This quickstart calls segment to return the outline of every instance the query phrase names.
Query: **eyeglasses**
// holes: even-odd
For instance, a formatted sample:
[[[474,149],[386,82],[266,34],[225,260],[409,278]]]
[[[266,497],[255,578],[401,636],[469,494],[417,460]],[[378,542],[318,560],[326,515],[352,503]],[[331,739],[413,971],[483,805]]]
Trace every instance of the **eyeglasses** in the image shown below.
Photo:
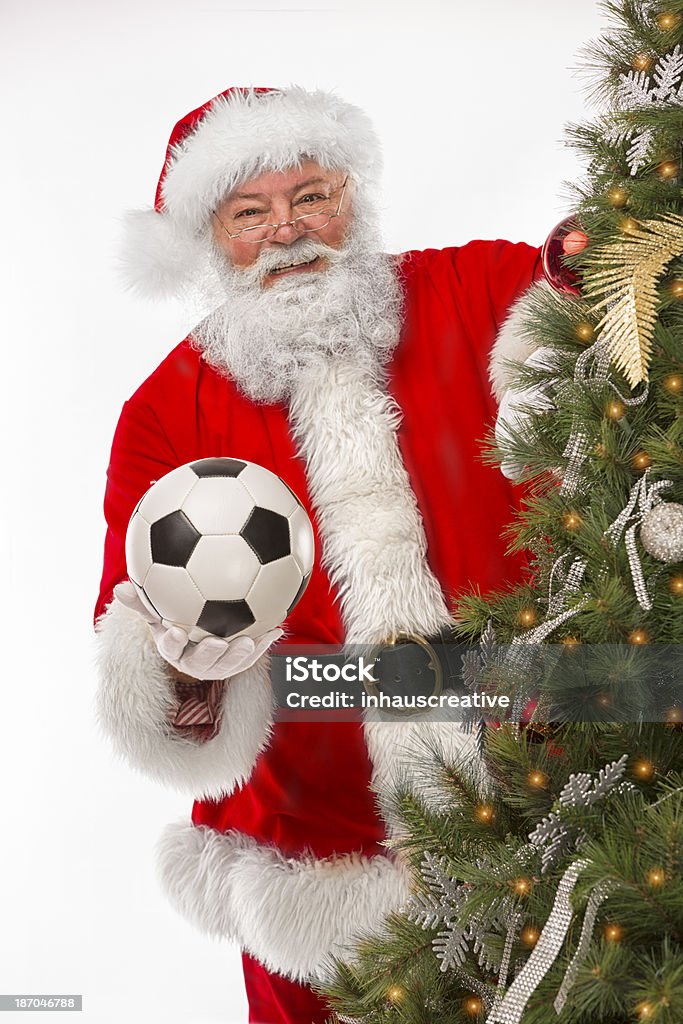
[[[266,212],[255,211],[250,215],[232,218],[225,224],[214,209],[213,214],[230,239],[240,237],[242,241],[249,243],[257,243],[273,238],[281,226],[292,225],[301,233],[318,231],[326,227],[332,220],[340,215],[348,179],[348,175],[340,187],[331,191],[330,196],[323,196],[306,203],[308,212],[301,216],[275,224],[265,222],[261,218],[267,216]],[[341,188],[341,195],[335,211],[330,204],[330,198]],[[250,222],[244,228],[238,225],[246,219]]]

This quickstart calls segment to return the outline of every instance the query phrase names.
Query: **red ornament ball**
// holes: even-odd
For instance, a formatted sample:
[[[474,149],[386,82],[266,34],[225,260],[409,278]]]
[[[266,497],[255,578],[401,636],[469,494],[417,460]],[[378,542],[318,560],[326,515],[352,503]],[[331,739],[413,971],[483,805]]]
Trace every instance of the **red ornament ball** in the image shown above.
[[[565,294],[580,295],[578,274],[566,265],[563,258],[568,255],[573,255],[583,250],[588,243],[588,236],[582,231],[576,228],[576,222],[571,218],[566,218],[557,225],[549,235],[544,244],[542,251],[542,259],[544,275],[551,285],[557,290]]]

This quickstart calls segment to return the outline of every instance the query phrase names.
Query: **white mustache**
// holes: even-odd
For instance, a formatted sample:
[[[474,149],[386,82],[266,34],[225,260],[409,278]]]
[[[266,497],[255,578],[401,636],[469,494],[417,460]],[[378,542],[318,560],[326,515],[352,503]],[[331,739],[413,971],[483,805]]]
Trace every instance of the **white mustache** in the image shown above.
[[[339,250],[334,249],[316,240],[304,238],[299,238],[286,247],[262,250],[254,264],[245,270],[245,274],[256,280],[260,283],[268,274],[288,266],[293,263],[309,262],[318,257],[326,257],[329,263],[333,263],[339,260],[340,256]]]

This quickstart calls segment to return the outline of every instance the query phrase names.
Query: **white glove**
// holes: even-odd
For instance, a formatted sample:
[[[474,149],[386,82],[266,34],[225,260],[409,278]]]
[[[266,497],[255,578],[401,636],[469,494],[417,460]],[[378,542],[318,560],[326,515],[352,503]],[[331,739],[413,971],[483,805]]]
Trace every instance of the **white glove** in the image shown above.
[[[190,643],[187,632],[178,626],[165,627],[160,618],[145,607],[130,582],[123,582],[114,587],[114,595],[123,605],[141,615],[149,625],[159,652],[163,658],[179,671],[199,680],[227,679],[251,667],[272,644],[284,634],[282,629],[273,629],[254,639],[247,637],[225,639],[215,636],[206,637],[198,643]]]
[[[552,378],[542,384],[516,388],[512,385],[505,393],[501,401],[495,426],[495,439],[501,447],[510,443],[512,433],[525,436],[534,413],[553,411],[555,406],[548,393],[558,378]],[[557,351],[547,346],[537,348],[525,361],[523,365],[547,371],[557,369]],[[514,481],[523,474],[525,466],[512,457],[506,457],[500,467],[502,473],[509,479]]]

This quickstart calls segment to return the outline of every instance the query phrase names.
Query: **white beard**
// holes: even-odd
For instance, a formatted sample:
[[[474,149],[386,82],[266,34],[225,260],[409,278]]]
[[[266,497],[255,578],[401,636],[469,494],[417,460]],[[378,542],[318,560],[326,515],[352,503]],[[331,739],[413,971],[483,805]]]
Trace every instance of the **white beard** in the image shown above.
[[[193,338],[206,360],[220,371],[230,376],[247,396],[256,401],[271,402],[290,399],[299,384],[335,361],[347,361],[379,377],[398,341],[401,322],[402,295],[391,256],[381,253],[371,217],[366,213],[355,217],[343,248],[335,249],[304,235],[290,245],[262,250],[256,263],[247,269],[234,269],[216,248],[213,257],[213,272],[219,276],[225,301],[194,329]],[[263,274],[272,269],[318,255],[325,257],[328,265],[323,270],[301,272],[274,279],[270,287],[262,287]]]

